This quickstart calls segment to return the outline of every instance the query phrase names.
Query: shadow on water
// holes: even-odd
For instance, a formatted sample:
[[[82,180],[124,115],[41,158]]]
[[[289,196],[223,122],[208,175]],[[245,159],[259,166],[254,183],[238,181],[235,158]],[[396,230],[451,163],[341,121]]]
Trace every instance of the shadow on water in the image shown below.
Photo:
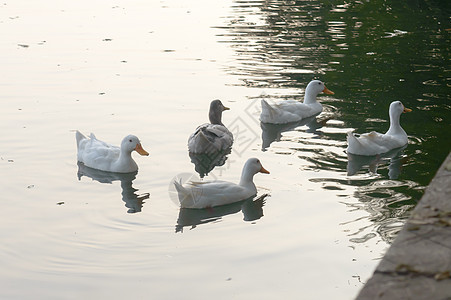
[[[150,193],[145,193],[141,195],[136,194],[138,189],[133,188],[132,184],[135,179],[138,172],[126,173],[119,173],[107,172],[95,169],[90,168],[86,166],[82,163],[78,162],[78,170],[77,174],[79,181],[84,176],[88,177],[101,183],[106,183],[110,184],[116,181],[120,181],[122,190],[122,199],[125,203],[125,205],[128,209],[127,213],[132,213],[141,212],[144,201],[150,197]]]
[[[293,122],[285,124],[275,124],[265,123],[261,122],[260,124],[262,131],[262,150],[266,151],[269,146],[275,141],[280,141],[283,132],[291,131],[300,126],[306,126],[310,129],[306,131],[310,133],[315,133],[317,129],[323,126],[327,120],[325,120],[318,122],[318,119],[316,117],[317,115],[307,118],[297,122]]]
[[[198,209],[180,208],[179,214],[175,228],[175,232],[183,232],[184,227],[189,227],[193,229],[200,225],[220,221],[225,216],[237,213],[241,211],[243,214],[244,221],[250,222],[255,221],[263,217],[263,207],[265,203],[265,198],[269,195],[265,194],[253,200],[254,197],[238,202],[226,205],[203,209]]]
[[[201,178],[203,178],[208,175],[210,171],[211,171],[216,167],[223,166],[227,160],[227,156],[231,153],[231,148],[225,149],[227,150],[217,152],[209,153],[201,153],[197,154],[189,152],[189,154],[191,161],[195,166],[195,171],[199,174]]]
[[[350,176],[354,175],[361,170],[364,166],[368,166],[370,173],[377,174],[377,169],[379,165],[385,163],[388,159],[389,163],[389,167],[388,175],[389,179],[397,179],[401,172],[402,162],[407,159],[403,155],[403,150],[408,146],[406,145],[404,146],[379,155],[369,156],[356,155],[348,153],[347,175]]]
[[[451,148],[451,139],[446,135],[451,129],[448,119],[451,110],[448,87],[449,69],[446,63],[449,53],[449,17],[451,10],[451,1],[427,1],[389,2],[381,0],[348,2],[338,1],[256,1],[240,0],[233,3],[231,15],[224,20],[225,26],[218,26],[220,42],[227,43],[235,52],[234,61],[224,66],[226,72],[239,78],[241,86],[263,89],[264,97],[301,100],[302,96],[293,90],[302,89],[314,76],[326,82],[327,86],[335,92],[335,97],[318,98],[326,106],[333,106],[339,113],[340,126],[325,124],[315,129],[315,136],[305,134],[307,130],[299,124],[272,127],[262,123],[262,150],[270,151],[273,143],[277,144],[277,152],[295,154],[300,160],[300,170],[335,171],[333,178],[321,179],[324,188],[340,190],[343,185],[356,187],[354,195],[360,202],[346,204],[353,208],[366,210],[383,239],[390,242],[408,215],[408,211],[417,203],[431,179]],[[409,136],[409,145],[398,153],[391,153],[384,156],[362,159],[346,155],[346,131],[356,128],[360,132],[385,132],[389,126],[387,108],[393,100],[400,100],[414,112],[402,119],[402,125]],[[358,171],[367,164],[371,174]]]

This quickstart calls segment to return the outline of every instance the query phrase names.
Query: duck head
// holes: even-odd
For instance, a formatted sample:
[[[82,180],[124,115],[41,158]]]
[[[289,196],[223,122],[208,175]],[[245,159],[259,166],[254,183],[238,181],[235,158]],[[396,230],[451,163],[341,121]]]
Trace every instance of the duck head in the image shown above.
[[[403,113],[411,112],[412,110],[404,106],[401,101],[394,101],[390,104],[389,111],[390,119],[395,118],[399,118],[399,116]]]
[[[252,158],[248,159],[243,168],[243,171],[247,170],[249,174],[250,173],[253,174],[253,175],[257,173],[262,173],[269,174],[270,172],[263,167],[259,159],[255,158]]]
[[[308,104],[316,101],[316,97],[319,93],[323,92],[327,94],[333,95],[335,93],[328,89],[322,81],[318,80],[312,80],[307,86],[305,92],[305,96],[304,103]]]
[[[132,135],[127,135],[122,141],[121,146],[121,150],[130,153],[133,151],[137,151],[140,155],[147,156],[149,155],[149,153],[143,149],[139,139],[136,136]]]
[[[389,110],[390,126],[390,127],[386,134],[391,135],[398,135],[407,136],[404,130],[401,128],[400,123],[400,117],[402,113],[404,113],[412,111],[411,109],[404,107],[404,105],[399,101],[395,101],[390,104]]]
[[[214,124],[223,125],[221,120],[222,118],[222,112],[226,110],[229,110],[229,108],[224,106],[220,100],[213,100],[210,105],[209,114],[209,119],[211,124]]]
[[[240,182],[240,185],[245,185],[251,183],[253,186],[252,180],[254,175],[258,173],[262,173],[269,174],[270,172],[263,167],[259,159],[255,158],[252,158],[248,159],[243,168],[242,174]]]

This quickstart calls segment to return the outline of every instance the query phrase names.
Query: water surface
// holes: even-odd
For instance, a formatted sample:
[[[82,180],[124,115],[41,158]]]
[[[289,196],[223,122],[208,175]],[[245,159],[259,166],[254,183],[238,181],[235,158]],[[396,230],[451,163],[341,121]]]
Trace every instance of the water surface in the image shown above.
[[[2,199],[0,261],[1,297],[9,299],[151,298],[160,299],[187,298],[250,299],[298,298],[313,299],[351,299],[369,277],[451,147],[445,135],[449,130],[448,75],[449,4],[438,1],[401,4],[378,1],[345,3],[333,0],[324,5],[319,1],[208,1],[168,2],[118,1],[111,3],[61,1],[54,2],[5,1],[0,5],[1,55],[0,166]],[[257,156],[271,173],[255,175],[258,194],[256,199],[212,210],[196,212],[181,210],[172,202],[170,182],[176,176],[199,176],[187,152],[186,139],[198,125],[207,121],[208,102],[219,97],[231,110],[224,113],[223,121],[235,135],[234,148],[222,165],[211,170],[205,178],[237,181],[247,157]],[[84,168],[76,163],[75,129],[117,145],[126,134],[137,134],[150,157],[134,156],[140,168],[137,174],[118,176]],[[369,160],[350,159],[345,152],[347,130],[361,132],[387,130],[388,104],[399,99],[414,112],[402,116],[402,124],[409,135],[409,145],[400,151]],[[258,119],[261,99],[302,99],[305,86],[314,76],[323,80],[336,95],[318,97],[326,109],[314,119],[282,128],[261,125]]]

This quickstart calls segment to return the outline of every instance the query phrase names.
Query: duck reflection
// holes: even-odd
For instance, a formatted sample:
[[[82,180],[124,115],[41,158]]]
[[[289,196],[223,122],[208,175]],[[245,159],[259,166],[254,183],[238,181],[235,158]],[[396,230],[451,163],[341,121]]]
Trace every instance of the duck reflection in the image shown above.
[[[78,161],[78,170],[77,174],[79,181],[84,176],[88,177],[101,183],[108,183],[110,184],[114,181],[120,181],[122,190],[122,199],[125,203],[125,205],[128,209],[127,213],[132,213],[141,212],[144,201],[150,197],[150,193],[146,193],[141,195],[135,194],[139,190],[132,187],[132,183],[136,176],[138,172],[126,173],[119,173],[107,172],[91,168],[86,166],[82,163]]]
[[[189,152],[189,154],[191,161],[195,166],[195,169],[202,179],[205,176],[217,166],[221,166],[224,165],[227,159],[227,155],[231,153],[231,147],[222,151],[210,153],[197,153],[199,154]]]
[[[408,146],[406,145],[402,147],[394,149],[388,152],[378,155],[370,156],[354,155],[356,154],[347,153],[348,157],[347,170],[348,177],[354,175],[361,169],[365,166],[369,166],[369,171],[372,173],[377,173],[377,169],[379,165],[383,163],[389,159],[389,170],[388,175],[389,179],[396,179],[399,177],[404,159],[403,158],[403,150]]]
[[[294,130],[297,127],[306,125],[308,128],[305,132],[312,133],[317,133],[317,129],[323,127],[332,117],[320,120],[317,119],[318,114],[313,116],[303,119],[301,121],[283,124],[260,123],[262,131],[262,151],[266,151],[269,146],[275,141],[280,141],[283,132]]]
[[[193,229],[197,227],[197,225],[219,221],[224,216],[237,213],[242,210],[244,221],[251,222],[260,219],[263,215],[263,207],[265,203],[265,199],[269,194],[264,194],[255,200],[251,197],[243,201],[237,202],[231,204],[204,209],[196,209],[180,208],[178,219],[175,228],[175,232],[183,232],[183,228],[189,226]]]

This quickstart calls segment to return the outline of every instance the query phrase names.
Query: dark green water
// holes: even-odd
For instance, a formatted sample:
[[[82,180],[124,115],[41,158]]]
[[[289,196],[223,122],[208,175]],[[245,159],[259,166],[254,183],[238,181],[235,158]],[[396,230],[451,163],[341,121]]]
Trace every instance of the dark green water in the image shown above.
[[[270,98],[293,98],[301,100],[303,96],[283,91],[295,88],[303,89],[312,78],[322,79],[335,94],[334,98],[323,98],[321,103],[334,113],[334,118],[344,122],[344,127],[355,128],[358,133],[373,131],[384,132],[388,129],[388,106],[392,101],[399,100],[414,111],[402,116],[401,124],[409,136],[409,144],[398,157],[401,170],[396,182],[392,181],[382,190],[369,189],[365,193],[365,186],[379,184],[373,180],[357,180],[335,179],[330,181],[362,187],[359,197],[362,203],[376,202],[369,207],[380,207],[375,216],[383,228],[383,222],[396,223],[408,216],[408,212],[420,199],[427,185],[450,150],[451,146],[449,117],[451,109],[449,97],[450,74],[449,55],[451,27],[449,20],[451,8],[450,1],[236,1],[220,39],[235,50],[235,61],[226,67],[228,73],[240,76],[242,86],[264,89]],[[335,169],[339,171],[346,170],[346,162],[342,157],[329,153],[313,162],[317,168],[326,170]],[[324,134],[323,139],[346,141],[345,135],[341,132]],[[389,178],[389,167],[383,166],[377,171],[384,180]],[[395,234],[381,231],[381,235],[391,235],[390,242]]]

